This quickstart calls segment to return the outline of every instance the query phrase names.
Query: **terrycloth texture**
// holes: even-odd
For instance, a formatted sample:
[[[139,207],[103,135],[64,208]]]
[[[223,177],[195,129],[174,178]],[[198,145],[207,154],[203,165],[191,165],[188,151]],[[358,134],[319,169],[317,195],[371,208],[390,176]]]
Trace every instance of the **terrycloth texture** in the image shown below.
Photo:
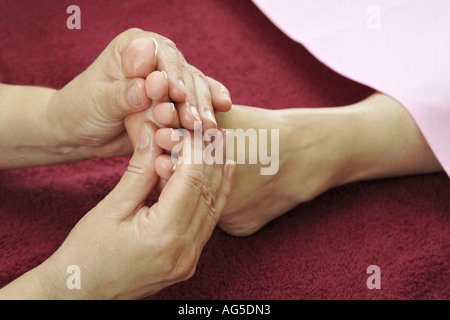
[[[449,277],[450,184],[447,175],[437,174],[356,183],[332,190],[276,220],[248,239],[232,237],[217,229],[205,248],[193,278],[157,293],[152,299],[417,299],[450,298]],[[229,88],[235,103],[268,108],[337,106],[356,102],[371,94],[372,90],[344,78],[321,64],[302,47],[285,36],[250,1],[232,0],[225,1],[203,0],[177,1],[76,1],[82,12],[81,30],[67,30],[66,25],[66,9],[72,1],[0,1],[0,81],[7,83],[61,87],[86,68],[118,33],[135,26],[165,35],[174,41],[193,65],[222,82]],[[74,164],[0,172],[0,286],[6,284],[43,261],[55,251],[79,219],[94,206],[115,186],[126,167],[128,157],[104,160],[96,159]],[[368,265],[378,265],[381,270],[381,290],[369,290],[366,286]]]
[[[450,32],[450,2],[446,0],[434,0],[432,6],[427,0],[381,0],[377,1],[369,0],[312,1],[308,0],[253,0],[268,15],[277,26],[293,39],[301,43],[321,61],[334,70],[347,77],[391,96],[400,102],[412,115],[444,169],[450,177],[450,44],[448,40]]]

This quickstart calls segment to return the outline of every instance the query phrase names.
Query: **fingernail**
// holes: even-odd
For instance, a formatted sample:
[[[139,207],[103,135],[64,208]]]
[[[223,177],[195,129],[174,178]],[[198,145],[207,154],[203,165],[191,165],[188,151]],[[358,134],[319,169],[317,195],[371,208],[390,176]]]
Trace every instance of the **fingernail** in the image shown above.
[[[227,91],[223,90],[222,92],[222,96],[228,101],[231,103],[229,104],[232,104],[230,95]]]
[[[175,112],[176,111],[174,103],[171,103],[172,107],[172,112]]]
[[[140,105],[140,101],[138,93],[136,84],[133,84],[128,91],[128,99],[131,104],[136,106],[139,105]]]
[[[196,106],[191,106],[190,109],[191,112],[196,119],[200,122],[201,122],[200,116],[196,108],[194,107]]]
[[[140,131],[138,141],[138,148],[143,149],[147,148],[149,144],[150,138],[149,140],[149,135],[147,127],[148,126],[144,123],[141,128]]]
[[[186,96],[186,87],[184,82],[181,78],[180,80],[179,78],[178,83],[182,90],[182,91]]]
[[[163,75],[164,75],[165,79],[168,79],[168,76],[166,72],[164,71],[162,71]]]
[[[223,138],[225,142],[224,144],[223,142],[223,149],[225,153],[227,149],[230,142],[230,135],[229,131],[225,129],[221,129]]]
[[[155,56],[157,56],[158,48],[158,43],[156,39],[152,38],[149,39],[152,40],[155,44]]]
[[[206,110],[205,113],[205,114],[209,120],[210,119],[216,126],[217,124],[216,120],[214,116],[210,110]]]
[[[228,171],[227,174],[228,178],[231,180],[234,174],[236,167],[236,162],[232,160],[228,160],[226,161],[227,171]]]

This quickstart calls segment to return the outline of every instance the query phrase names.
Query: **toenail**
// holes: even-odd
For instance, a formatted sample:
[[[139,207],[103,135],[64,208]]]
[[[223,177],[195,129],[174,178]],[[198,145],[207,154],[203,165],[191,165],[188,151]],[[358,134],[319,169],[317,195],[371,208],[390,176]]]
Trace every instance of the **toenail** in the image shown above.
[[[222,91],[222,95],[226,100],[230,102],[230,104],[232,104],[231,100],[230,95],[227,91],[223,90]]]
[[[129,102],[133,105],[140,105],[140,101],[138,93],[136,84],[133,84],[130,88],[128,92],[128,98]]]

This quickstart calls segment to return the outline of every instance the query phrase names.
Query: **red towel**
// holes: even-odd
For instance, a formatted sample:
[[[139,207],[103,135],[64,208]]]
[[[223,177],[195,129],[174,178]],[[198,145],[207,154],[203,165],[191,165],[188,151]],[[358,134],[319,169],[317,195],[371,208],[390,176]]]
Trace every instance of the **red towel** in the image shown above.
[[[255,235],[245,238],[232,237],[217,229],[205,248],[193,278],[168,288],[155,295],[153,299],[450,299],[449,239],[450,185],[447,175],[442,173],[357,183],[331,190],[314,200],[301,205],[268,225]],[[189,62],[226,85],[230,89],[234,103],[270,108],[338,106],[355,102],[371,94],[372,90],[344,78],[325,67],[298,44],[290,40],[281,32],[249,1],[233,0],[223,1],[205,0],[175,1],[100,1],[0,0],[0,81],[5,83],[37,85],[60,88],[88,66],[117,34],[133,26],[159,33],[173,40]],[[102,199],[115,185],[124,171],[129,157],[113,159],[94,159],[74,164],[6,171],[0,172],[0,287],[42,262],[56,250],[79,219]],[[81,30],[68,30],[66,8],[75,3],[81,8]],[[381,274],[381,289],[368,290],[366,269],[371,265],[379,266]]]

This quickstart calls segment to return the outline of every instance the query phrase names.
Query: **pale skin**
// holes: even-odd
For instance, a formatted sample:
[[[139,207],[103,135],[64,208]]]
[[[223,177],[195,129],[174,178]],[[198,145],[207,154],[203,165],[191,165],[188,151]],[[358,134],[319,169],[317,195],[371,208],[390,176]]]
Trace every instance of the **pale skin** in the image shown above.
[[[219,128],[255,128],[280,129],[280,168],[276,176],[260,176],[259,165],[237,165],[232,189],[212,192],[229,199],[225,206],[213,209],[224,212],[217,216],[219,227],[233,235],[248,236],[300,203],[311,200],[327,190],[350,182],[403,175],[437,172],[443,170],[413,120],[404,108],[393,99],[381,94],[376,94],[356,104],[334,108],[269,110],[234,105],[232,111],[228,92],[218,83],[192,70],[193,76],[203,79],[193,90],[199,97],[194,104],[205,106],[200,113],[204,128],[215,127],[215,123],[207,113],[212,107],[222,112],[215,112]],[[176,101],[176,81],[171,80],[170,69],[154,71],[148,65],[144,72],[135,74],[140,103],[131,111],[125,102],[116,104],[115,113],[88,135],[84,135],[89,126],[78,132],[79,122],[72,122],[73,117],[83,123],[85,113],[75,112],[66,117],[64,113],[58,113],[60,106],[78,102],[76,106],[97,102],[94,106],[115,105],[109,98],[92,98],[92,91],[85,83],[94,74],[105,74],[102,68],[91,68],[91,74],[86,72],[83,81],[75,79],[67,89],[55,92],[50,89],[1,86],[0,90],[1,106],[18,105],[24,108],[32,102],[34,110],[11,108],[2,120],[6,126],[5,135],[0,135],[0,165],[3,169],[77,161],[95,156],[106,157],[127,154],[134,148],[138,150],[143,123],[153,120],[166,127],[177,128],[181,126],[191,129],[195,118],[183,102],[178,102],[175,110],[169,101]],[[115,298],[135,298],[153,293],[192,274],[192,269],[175,279],[162,276],[158,286],[149,281],[144,288],[126,289],[127,283],[116,283],[118,289],[105,292],[101,290],[101,281],[114,281],[99,274],[98,266],[93,268],[97,285],[84,292],[86,296],[66,296],[65,285],[66,274],[59,270],[77,250],[77,242],[84,246],[90,234],[88,230],[98,223],[103,211],[108,210],[108,201],[114,196],[109,196],[83,219],[54,257],[1,290],[4,297],[20,297],[26,284],[30,298]],[[153,174],[151,186],[161,191],[162,200],[168,198],[166,189],[174,185],[171,181],[180,176],[178,167],[173,172],[173,163],[163,150],[170,151],[173,146],[170,129],[160,129],[153,135],[154,125],[150,125],[150,137],[155,153],[149,169],[144,169],[143,164],[130,166],[132,172],[136,166],[139,172],[155,171],[160,178]],[[108,83],[124,83],[112,96],[127,102],[130,75],[122,70],[121,76],[112,76]],[[141,197],[127,210],[121,210],[121,217],[136,216]],[[96,250],[86,257],[79,257],[82,265],[96,266]],[[129,197],[136,191],[129,182],[129,189],[122,187],[112,195],[119,197],[122,192]],[[160,102],[154,106],[151,120],[146,110],[150,99]],[[232,166],[222,168],[222,176],[226,177],[234,170]],[[117,61],[116,52],[104,61]],[[114,262],[115,256],[106,250],[107,258]],[[232,182],[222,178],[221,184],[227,186]],[[166,248],[174,244],[170,241],[160,246]],[[91,99],[76,101],[90,95]],[[55,110],[50,115],[44,110]],[[53,282],[55,272],[60,274]],[[138,280],[124,277],[134,283]],[[118,221],[111,225],[117,229]],[[134,52],[132,60],[140,53]],[[133,221],[130,228],[137,228]],[[29,288],[30,281],[36,286]],[[124,69],[128,63],[121,63]],[[85,92],[80,99],[79,92]],[[197,259],[190,259],[193,265]],[[128,267],[123,265],[122,273]],[[111,238],[114,243],[120,240]]]
[[[229,92],[222,84],[204,75],[198,70],[187,63],[171,41],[157,34],[136,29],[131,29],[116,37],[90,67],[60,90],[39,87],[0,85],[0,104],[1,108],[0,127],[0,169],[7,169],[72,162],[97,157],[109,157],[129,154],[134,150],[125,130],[124,121],[125,117],[138,118],[140,123],[154,120],[159,114],[160,125],[180,125],[193,130],[194,121],[202,121],[204,128],[216,128],[214,110],[228,111],[231,107]],[[174,101],[176,109],[169,103],[155,105],[155,102]],[[147,107],[152,104],[150,112]]]
[[[269,222],[285,213],[299,204],[313,199],[329,189],[357,181],[438,172],[443,170],[411,116],[397,101],[385,95],[377,93],[357,103],[351,105],[331,108],[270,110],[234,105],[231,111],[226,113],[216,113],[219,127],[230,129],[241,128],[245,130],[249,128],[280,129],[280,168],[275,176],[260,176],[260,165],[238,164],[231,194],[218,225],[225,231],[236,236],[247,236],[256,232]],[[176,142],[171,141],[171,132],[168,128],[157,131],[156,142],[164,149],[170,151]],[[171,159],[163,154],[158,160],[157,173],[166,180],[171,177]]]
[[[206,165],[181,162],[172,179],[166,183],[157,203],[149,208],[143,205],[159,180],[155,170],[155,161],[163,152],[154,141],[157,125],[193,127],[193,122],[199,120],[210,129],[216,127],[215,118],[210,111],[214,109],[230,110],[231,104],[228,91],[224,86],[187,64],[172,42],[154,33],[133,29],[116,37],[94,63],[85,71],[60,90],[23,86],[0,85],[0,169],[7,169],[72,162],[95,157],[111,157],[134,153],[126,172],[114,190],[80,220],[59,249],[47,260],[0,290],[0,299],[135,299],[150,295],[174,283],[185,280],[192,276],[203,247],[209,238],[222,212],[231,189],[231,181],[235,168],[233,163]],[[66,268],[71,265],[78,265],[84,279],[82,290],[68,290]],[[125,121],[135,124],[132,144],[125,130]]]

